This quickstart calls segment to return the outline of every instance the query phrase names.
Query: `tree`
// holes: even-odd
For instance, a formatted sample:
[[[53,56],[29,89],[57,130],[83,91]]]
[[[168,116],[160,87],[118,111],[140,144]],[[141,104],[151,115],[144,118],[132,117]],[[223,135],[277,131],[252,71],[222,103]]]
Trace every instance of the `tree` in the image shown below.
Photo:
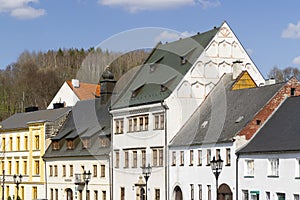
[[[268,74],[268,78],[273,78],[277,81],[275,82],[283,82],[288,80],[293,77],[298,78],[296,79],[300,80],[300,70],[297,68],[292,67],[288,67],[283,69],[279,69],[279,68],[275,66],[270,70]]]

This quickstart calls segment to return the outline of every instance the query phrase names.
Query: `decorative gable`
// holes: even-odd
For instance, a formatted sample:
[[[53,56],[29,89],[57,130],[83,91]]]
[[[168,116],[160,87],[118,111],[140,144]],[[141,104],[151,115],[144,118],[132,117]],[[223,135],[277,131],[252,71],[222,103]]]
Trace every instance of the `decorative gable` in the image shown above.
[[[256,83],[255,82],[247,71],[243,71],[239,76],[234,84],[233,83],[232,90],[237,90],[241,89],[252,88],[257,87]]]

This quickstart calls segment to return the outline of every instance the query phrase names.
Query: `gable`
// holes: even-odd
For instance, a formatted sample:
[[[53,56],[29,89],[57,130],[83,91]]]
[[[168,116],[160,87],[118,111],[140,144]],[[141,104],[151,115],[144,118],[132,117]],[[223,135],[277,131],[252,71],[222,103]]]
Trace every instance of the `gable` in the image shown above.
[[[256,84],[250,75],[247,71],[243,71],[240,75],[235,82],[232,87],[232,90],[238,90],[240,89],[253,88],[258,86]]]

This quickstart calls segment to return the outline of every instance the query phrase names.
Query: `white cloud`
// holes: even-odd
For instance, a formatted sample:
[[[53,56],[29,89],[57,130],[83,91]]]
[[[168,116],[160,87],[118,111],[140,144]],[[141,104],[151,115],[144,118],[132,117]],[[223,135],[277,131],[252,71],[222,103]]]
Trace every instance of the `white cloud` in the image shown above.
[[[282,35],[283,38],[289,38],[296,39],[300,38],[300,20],[297,24],[289,23],[287,28],[283,30]]]
[[[293,59],[293,64],[300,65],[300,56],[296,57]]]
[[[200,4],[202,8],[214,7],[220,5],[220,2],[217,0],[98,0],[98,3],[107,6],[117,7],[121,7],[127,10],[132,13],[134,13],[145,10],[161,10],[179,7],[184,6],[191,6],[195,5],[199,3]]]
[[[155,38],[155,42],[160,42],[158,41],[165,42],[169,42],[177,40],[181,38],[184,38],[189,37],[196,34],[197,33],[189,32],[185,31],[185,32],[180,33],[168,31],[164,31],[162,32],[156,37]]]
[[[0,0],[0,13],[8,13],[13,17],[15,17],[19,19],[31,19],[36,18],[42,16],[46,14],[46,11],[43,9],[37,9],[31,6],[33,4],[39,3],[39,0]]]

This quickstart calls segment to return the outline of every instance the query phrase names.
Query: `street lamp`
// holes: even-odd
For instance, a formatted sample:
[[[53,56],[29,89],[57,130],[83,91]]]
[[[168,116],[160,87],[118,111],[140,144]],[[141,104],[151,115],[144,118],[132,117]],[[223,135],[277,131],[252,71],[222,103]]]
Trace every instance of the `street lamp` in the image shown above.
[[[216,180],[216,199],[218,200],[218,179],[221,172],[222,171],[223,161],[220,156],[219,156],[218,160],[215,159],[215,155],[213,158],[214,159],[210,161],[211,168],[215,176]]]
[[[147,187],[147,183],[149,178],[151,174],[152,168],[150,165],[150,163],[148,163],[148,166],[140,167],[142,168],[142,172],[146,182],[146,191],[145,196],[146,194],[146,200],[147,200],[147,189],[148,191]]]
[[[86,187],[86,200],[88,200],[88,184],[91,178],[91,173],[89,170],[88,172],[84,171],[83,176],[83,180],[85,181]]]
[[[22,181],[22,175],[21,174],[19,175],[14,174],[13,176],[14,182],[16,185],[17,190],[17,194],[16,199],[18,200],[19,195],[18,190],[19,192],[19,185]]]

